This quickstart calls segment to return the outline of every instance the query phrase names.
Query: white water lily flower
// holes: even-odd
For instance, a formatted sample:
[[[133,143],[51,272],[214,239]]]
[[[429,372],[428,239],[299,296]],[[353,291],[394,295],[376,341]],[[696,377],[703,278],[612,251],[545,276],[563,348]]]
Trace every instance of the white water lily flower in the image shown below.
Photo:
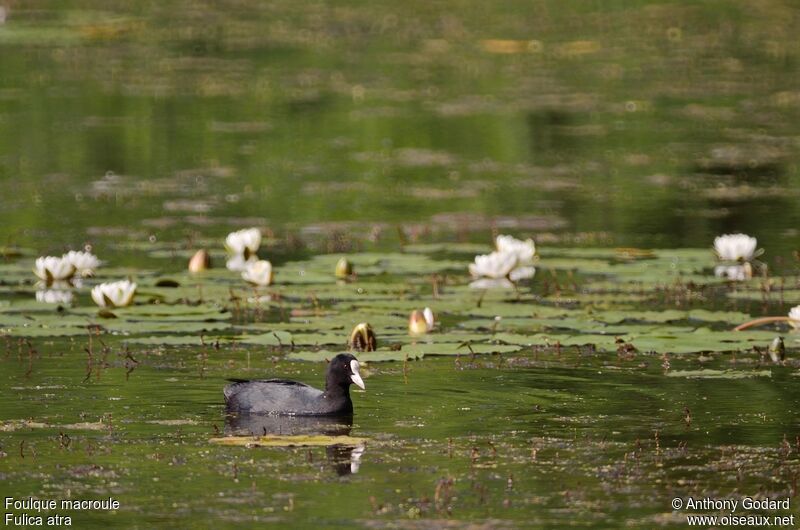
[[[35,267],[33,271],[36,276],[48,283],[52,283],[53,281],[66,280],[70,279],[75,274],[75,267],[66,259],[62,257],[49,256],[37,258],[35,262]]]
[[[506,278],[516,266],[518,262],[516,254],[509,252],[504,252],[496,251],[489,254],[476,256],[474,263],[469,265],[470,274],[475,278],[480,278],[482,277],[495,279]]]
[[[66,254],[64,254],[63,259],[67,260],[75,269],[77,273],[84,277],[88,277],[93,276],[95,269],[99,267],[100,263],[99,259],[94,255],[89,252],[77,251],[70,251]]]
[[[73,292],[69,290],[55,289],[47,289],[45,290],[37,290],[35,294],[36,301],[43,303],[54,304],[60,304],[67,305],[71,304],[74,298]]]
[[[495,241],[498,252],[510,252],[517,256],[518,265],[528,265],[532,263],[536,252],[534,241],[530,238],[524,241],[515,238],[509,235],[498,235]]]
[[[137,286],[137,284],[128,280],[116,281],[118,282],[103,283],[96,286],[92,289],[91,294],[92,298],[99,307],[122,307],[130,305],[133,300]]]
[[[740,234],[726,234],[715,238],[714,243],[714,250],[720,260],[727,261],[750,261],[756,256],[757,239],[747,235],[739,233]]]
[[[714,268],[715,277],[724,278],[731,281],[744,281],[752,278],[752,268],[748,262],[743,264],[729,265],[719,265]]]
[[[244,255],[239,254],[231,257],[226,261],[226,268],[231,271],[235,272],[239,272],[243,271],[251,264],[256,262],[258,259],[254,256],[245,259]]]
[[[226,237],[225,244],[226,249],[232,254],[237,255],[242,255],[246,258],[256,253],[260,245],[262,236],[259,228],[250,228],[232,232]]]
[[[796,329],[800,329],[800,305],[794,307],[789,311],[788,315],[789,319],[789,323],[792,327]]]
[[[271,284],[273,280],[273,271],[271,263],[266,260],[258,260],[253,262],[248,263],[246,268],[242,273],[242,278],[250,283],[261,286],[267,286]]]

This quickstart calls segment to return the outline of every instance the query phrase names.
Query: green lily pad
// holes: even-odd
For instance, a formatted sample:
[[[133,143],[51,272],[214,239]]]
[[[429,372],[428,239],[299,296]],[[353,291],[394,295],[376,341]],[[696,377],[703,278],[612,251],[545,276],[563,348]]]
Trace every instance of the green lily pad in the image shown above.
[[[244,344],[249,344],[267,346],[287,346],[292,344],[293,340],[293,336],[290,332],[276,330],[256,335],[244,335],[237,338],[237,341]]]
[[[357,446],[362,445],[369,440],[365,438],[346,436],[306,435],[266,435],[257,437],[247,436],[231,436],[209,439],[210,443],[229,446],[254,447],[287,447],[310,446],[333,446],[337,445],[352,446]]]
[[[723,370],[703,369],[701,370],[670,371],[665,374],[669,377],[679,377],[693,379],[740,379],[758,377],[771,377],[771,370],[755,370],[751,371],[733,370]]]

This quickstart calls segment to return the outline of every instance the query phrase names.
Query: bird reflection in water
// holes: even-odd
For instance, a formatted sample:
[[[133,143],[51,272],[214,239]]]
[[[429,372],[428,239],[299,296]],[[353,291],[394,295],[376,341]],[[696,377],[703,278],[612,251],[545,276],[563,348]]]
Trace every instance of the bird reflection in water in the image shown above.
[[[244,412],[230,412],[226,414],[225,425],[225,436],[265,436],[270,435],[289,436],[308,435],[349,436],[352,429],[353,419],[352,415],[336,416],[307,416],[252,414]],[[333,470],[340,476],[357,473],[359,469],[361,458],[366,449],[364,444],[356,446],[334,445],[326,446],[326,457]]]

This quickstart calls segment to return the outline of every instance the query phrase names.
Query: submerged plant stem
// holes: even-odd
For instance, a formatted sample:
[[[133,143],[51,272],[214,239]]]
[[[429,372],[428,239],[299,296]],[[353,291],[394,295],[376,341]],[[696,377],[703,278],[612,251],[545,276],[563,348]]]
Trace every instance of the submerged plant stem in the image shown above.
[[[748,328],[765,324],[776,322],[788,322],[790,319],[786,316],[774,316],[772,317],[763,317],[752,320],[739,325],[734,328],[734,331],[741,331]]]

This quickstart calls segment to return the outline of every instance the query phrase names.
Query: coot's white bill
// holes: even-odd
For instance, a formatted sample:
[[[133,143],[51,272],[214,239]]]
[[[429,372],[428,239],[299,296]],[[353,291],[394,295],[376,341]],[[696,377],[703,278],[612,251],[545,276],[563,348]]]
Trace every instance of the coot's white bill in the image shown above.
[[[352,382],[360,388],[365,390],[365,385],[360,375],[359,370],[359,364],[357,360],[352,360],[350,364],[351,370],[352,371],[351,378]]]

